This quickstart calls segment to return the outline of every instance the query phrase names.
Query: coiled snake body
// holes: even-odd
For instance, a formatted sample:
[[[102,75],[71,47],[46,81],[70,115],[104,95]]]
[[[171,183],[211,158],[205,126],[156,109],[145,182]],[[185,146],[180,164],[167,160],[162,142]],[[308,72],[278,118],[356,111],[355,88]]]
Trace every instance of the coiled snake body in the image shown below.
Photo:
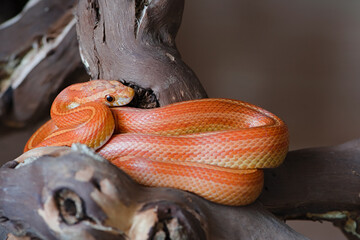
[[[254,201],[260,195],[263,185],[263,168],[277,167],[284,159],[288,149],[288,130],[283,121],[264,109],[242,101],[226,99],[204,99],[181,102],[154,109],[141,109],[126,107],[110,107],[128,104],[134,95],[134,91],[116,81],[97,80],[70,86],[62,91],[55,100],[51,109],[52,119],[35,132],[26,145],[25,151],[39,146],[69,146],[74,142],[83,143],[97,150],[98,153],[119,167],[141,184],[153,186],[173,187],[193,192],[207,199],[218,203],[230,205],[245,205]]]

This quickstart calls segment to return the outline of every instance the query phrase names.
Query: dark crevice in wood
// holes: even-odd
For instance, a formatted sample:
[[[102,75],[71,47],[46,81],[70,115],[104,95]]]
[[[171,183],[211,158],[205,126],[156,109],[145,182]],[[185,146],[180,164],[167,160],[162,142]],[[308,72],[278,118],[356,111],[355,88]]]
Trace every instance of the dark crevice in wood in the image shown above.
[[[146,12],[146,8],[147,8],[149,4],[149,0],[135,0],[135,15],[134,32],[135,38],[137,38],[139,29],[140,26],[144,16]],[[150,1],[151,3],[151,0]]]
[[[95,14],[94,25],[94,29],[97,28],[99,21],[100,23],[101,17],[101,16],[99,4],[98,0],[91,0],[91,2],[90,7],[94,10]]]
[[[105,21],[103,21],[103,34],[102,43],[106,43],[106,32]]]
[[[6,217],[2,216],[0,218],[0,223],[4,223],[5,222],[10,220]]]
[[[20,12],[28,1],[29,0],[1,0],[0,3],[0,23],[1,23],[13,17]]]
[[[127,105],[131,107],[146,108],[152,108],[159,107],[159,103],[156,96],[153,91],[153,90],[148,88],[146,89],[141,87],[134,83],[130,82],[126,82],[124,79],[120,80],[123,84],[132,88],[135,90],[135,95],[133,99],[133,100]]]
[[[5,168],[14,169],[19,163],[15,161],[9,161],[7,162],[1,166],[1,168]]]
[[[60,216],[63,220],[65,224],[72,225],[76,224],[81,221],[85,219],[85,210],[83,207],[84,205],[82,199],[73,191],[67,188],[63,188],[56,191],[55,196],[56,203],[59,210]]]

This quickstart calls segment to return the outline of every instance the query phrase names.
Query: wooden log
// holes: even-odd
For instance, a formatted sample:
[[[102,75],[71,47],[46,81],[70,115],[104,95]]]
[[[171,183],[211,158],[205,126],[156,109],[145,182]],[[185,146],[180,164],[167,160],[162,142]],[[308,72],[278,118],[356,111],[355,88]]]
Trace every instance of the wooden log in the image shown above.
[[[242,229],[240,226],[248,230],[243,236],[252,240],[251,236],[257,236],[258,225],[267,224],[263,237],[272,235],[271,231],[275,231],[277,235],[273,235],[278,239],[282,236],[286,238],[295,237],[294,233],[289,234],[287,229],[283,235],[285,226],[277,226],[281,223],[264,209],[270,210],[282,219],[299,219],[322,220],[330,221],[342,229],[349,239],[358,239],[359,231],[359,179],[359,171],[360,167],[358,159],[360,158],[359,140],[355,140],[348,143],[333,147],[300,150],[289,152],[286,161],[279,169],[272,169],[265,172],[265,190],[257,203],[246,207],[228,207],[214,204],[192,194],[177,190],[169,189],[157,189],[145,190],[139,186],[142,190],[135,190],[156,197],[158,193],[166,199],[166,206],[170,208],[183,201],[187,204],[189,198],[191,203],[196,203],[202,206],[206,206],[205,210],[200,207],[204,213],[200,214],[206,217],[204,221],[211,222],[209,229],[229,227],[230,230],[223,233],[214,232],[206,233],[220,237],[216,239],[237,239],[240,233],[230,229]],[[22,193],[29,191],[33,194],[41,194],[40,189],[30,190],[28,186],[19,183],[30,181],[16,178],[22,174],[14,172],[14,183],[9,175],[1,174],[6,180],[0,178],[0,189],[7,189],[6,193],[18,192]],[[32,159],[46,155],[51,156],[59,162],[58,158],[64,154],[56,151],[62,151],[66,154],[70,153],[70,149],[61,147],[56,149],[50,148],[36,149],[32,152],[26,153],[15,161],[22,162],[26,159]],[[24,199],[17,197],[4,197],[0,195],[0,199],[8,199],[7,202],[0,203],[0,209],[8,209],[13,203],[15,209],[20,209],[18,204],[23,205],[23,203],[18,203],[13,199]],[[200,209],[192,205],[186,207],[196,212]],[[71,163],[68,167],[74,171],[79,168]],[[17,190],[9,190],[8,183],[16,186]],[[29,175],[35,172],[42,176],[38,170],[27,170]],[[18,163],[10,162],[5,167],[14,167]],[[134,195],[127,192],[123,192],[125,198]],[[5,219],[14,219],[8,214],[4,213]],[[52,168],[57,169],[64,169],[63,164]],[[102,170],[101,172],[110,173],[114,170]],[[24,213],[18,211],[18,219]],[[96,168],[107,168],[107,164],[103,167],[97,166]],[[113,176],[125,175],[122,172]],[[129,202],[140,202],[137,200],[129,200]],[[247,222],[237,221],[244,218]],[[90,194],[83,199],[91,198]],[[130,189],[135,189],[131,184]],[[45,166],[43,171],[49,168]],[[41,183],[49,181],[41,180]],[[271,226],[270,222],[276,225]],[[69,161],[79,161],[73,159]],[[147,199],[147,195],[142,198]],[[16,184],[17,180],[21,182]],[[46,164],[38,162],[38,164]]]
[[[72,149],[63,147],[35,149],[16,161],[11,162],[0,169],[0,222],[2,226],[16,235],[44,239],[217,239],[307,239],[294,231],[282,222],[269,213],[259,204],[254,204],[247,207],[230,207],[212,203],[193,194],[179,190],[164,188],[149,188],[141,186],[133,181],[119,169],[81,145],[75,145]],[[36,158],[36,154],[42,157]]]

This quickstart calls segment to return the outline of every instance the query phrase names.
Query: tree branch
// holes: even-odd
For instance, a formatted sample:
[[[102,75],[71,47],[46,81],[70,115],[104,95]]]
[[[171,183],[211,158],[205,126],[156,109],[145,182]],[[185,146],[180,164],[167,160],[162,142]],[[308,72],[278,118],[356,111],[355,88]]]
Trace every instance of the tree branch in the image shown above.
[[[178,190],[165,188],[149,188],[141,186],[133,181],[119,169],[105,160],[94,154],[86,148],[76,145],[76,149],[71,150],[67,147],[35,149],[31,152],[27,153],[26,162],[32,159],[28,164],[24,164],[14,168],[15,162],[10,163],[0,169],[0,213],[1,225],[18,235],[26,235],[43,239],[86,239],[90,237],[106,239],[153,239],[156,235],[160,239],[228,239],[307,239],[292,230],[286,225],[264,210],[260,204],[256,204],[246,207],[231,207],[215,204],[205,200],[193,194]],[[43,156],[38,158],[28,156],[33,154]],[[18,162],[24,162],[22,157]]]
[[[77,13],[78,22],[77,27],[78,37],[80,44],[80,52],[84,63],[93,79],[109,79],[122,80],[143,89],[150,89],[155,95],[160,106],[181,101],[207,97],[206,93],[192,70],[183,62],[175,44],[175,39],[181,20],[184,4],[184,0],[120,1],[103,0],[105,1],[91,0],[89,1],[80,1]],[[142,105],[142,107],[155,107],[151,103]]]
[[[265,171],[265,190],[261,196],[260,200],[268,210],[285,219],[299,219],[322,220],[330,221],[341,228],[347,235],[352,236],[348,239],[360,239],[360,217],[359,213],[360,199],[360,138],[338,146],[307,149],[289,152],[282,166],[278,168]]]
[[[37,120],[41,117],[44,117],[45,109],[49,108],[50,102],[64,85],[75,82],[74,79],[80,81],[87,75],[83,69],[78,50],[78,44],[76,41],[75,21],[72,14],[75,0],[67,0],[61,1],[53,0],[49,1],[41,0],[30,0],[21,13],[15,17],[0,25],[0,77],[0,121],[9,126],[15,126],[20,127],[32,121]]]

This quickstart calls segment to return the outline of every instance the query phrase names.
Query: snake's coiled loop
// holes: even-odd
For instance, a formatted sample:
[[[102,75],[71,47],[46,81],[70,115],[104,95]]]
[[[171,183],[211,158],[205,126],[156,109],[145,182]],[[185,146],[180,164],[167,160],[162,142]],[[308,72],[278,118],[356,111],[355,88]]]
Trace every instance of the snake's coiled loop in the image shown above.
[[[140,183],[149,186],[173,187],[193,192],[209,200],[219,203],[231,205],[245,205],[254,201],[260,195],[263,185],[263,173],[262,168],[270,168],[279,166],[284,159],[288,149],[288,131],[284,122],[271,113],[259,107],[242,101],[226,99],[202,99],[177,103],[154,109],[140,109],[125,107],[110,108],[113,121],[115,125],[115,134],[110,138],[96,130],[86,127],[77,134],[78,128],[75,124],[64,130],[52,121],[48,122],[33,135],[26,148],[48,145],[68,145],[72,142],[82,142],[98,149],[98,153],[122,169]],[[70,114],[69,105],[78,107],[71,109],[79,112],[89,104],[94,108],[98,105],[106,106],[98,100],[88,99],[80,103],[74,100],[96,95],[103,100],[109,93],[106,87],[99,87],[104,81],[97,80],[87,85],[78,85],[71,90],[63,90],[61,99],[57,98],[52,107],[52,114],[56,111],[57,116]],[[84,131],[91,131],[91,144],[75,138],[80,135],[86,135]],[[86,121],[100,122],[96,112],[89,111]],[[121,92],[131,100],[133,92],[125,87]],[[109,123],[99,124],[111,130],[114,126]],[[62,132],[71,132],[71,140],[67,134]],[[66,121],[71,122],[71,115]],[[91,94],[83,93],[91,90]],[[58,139],[49,141],[54,137]]]

